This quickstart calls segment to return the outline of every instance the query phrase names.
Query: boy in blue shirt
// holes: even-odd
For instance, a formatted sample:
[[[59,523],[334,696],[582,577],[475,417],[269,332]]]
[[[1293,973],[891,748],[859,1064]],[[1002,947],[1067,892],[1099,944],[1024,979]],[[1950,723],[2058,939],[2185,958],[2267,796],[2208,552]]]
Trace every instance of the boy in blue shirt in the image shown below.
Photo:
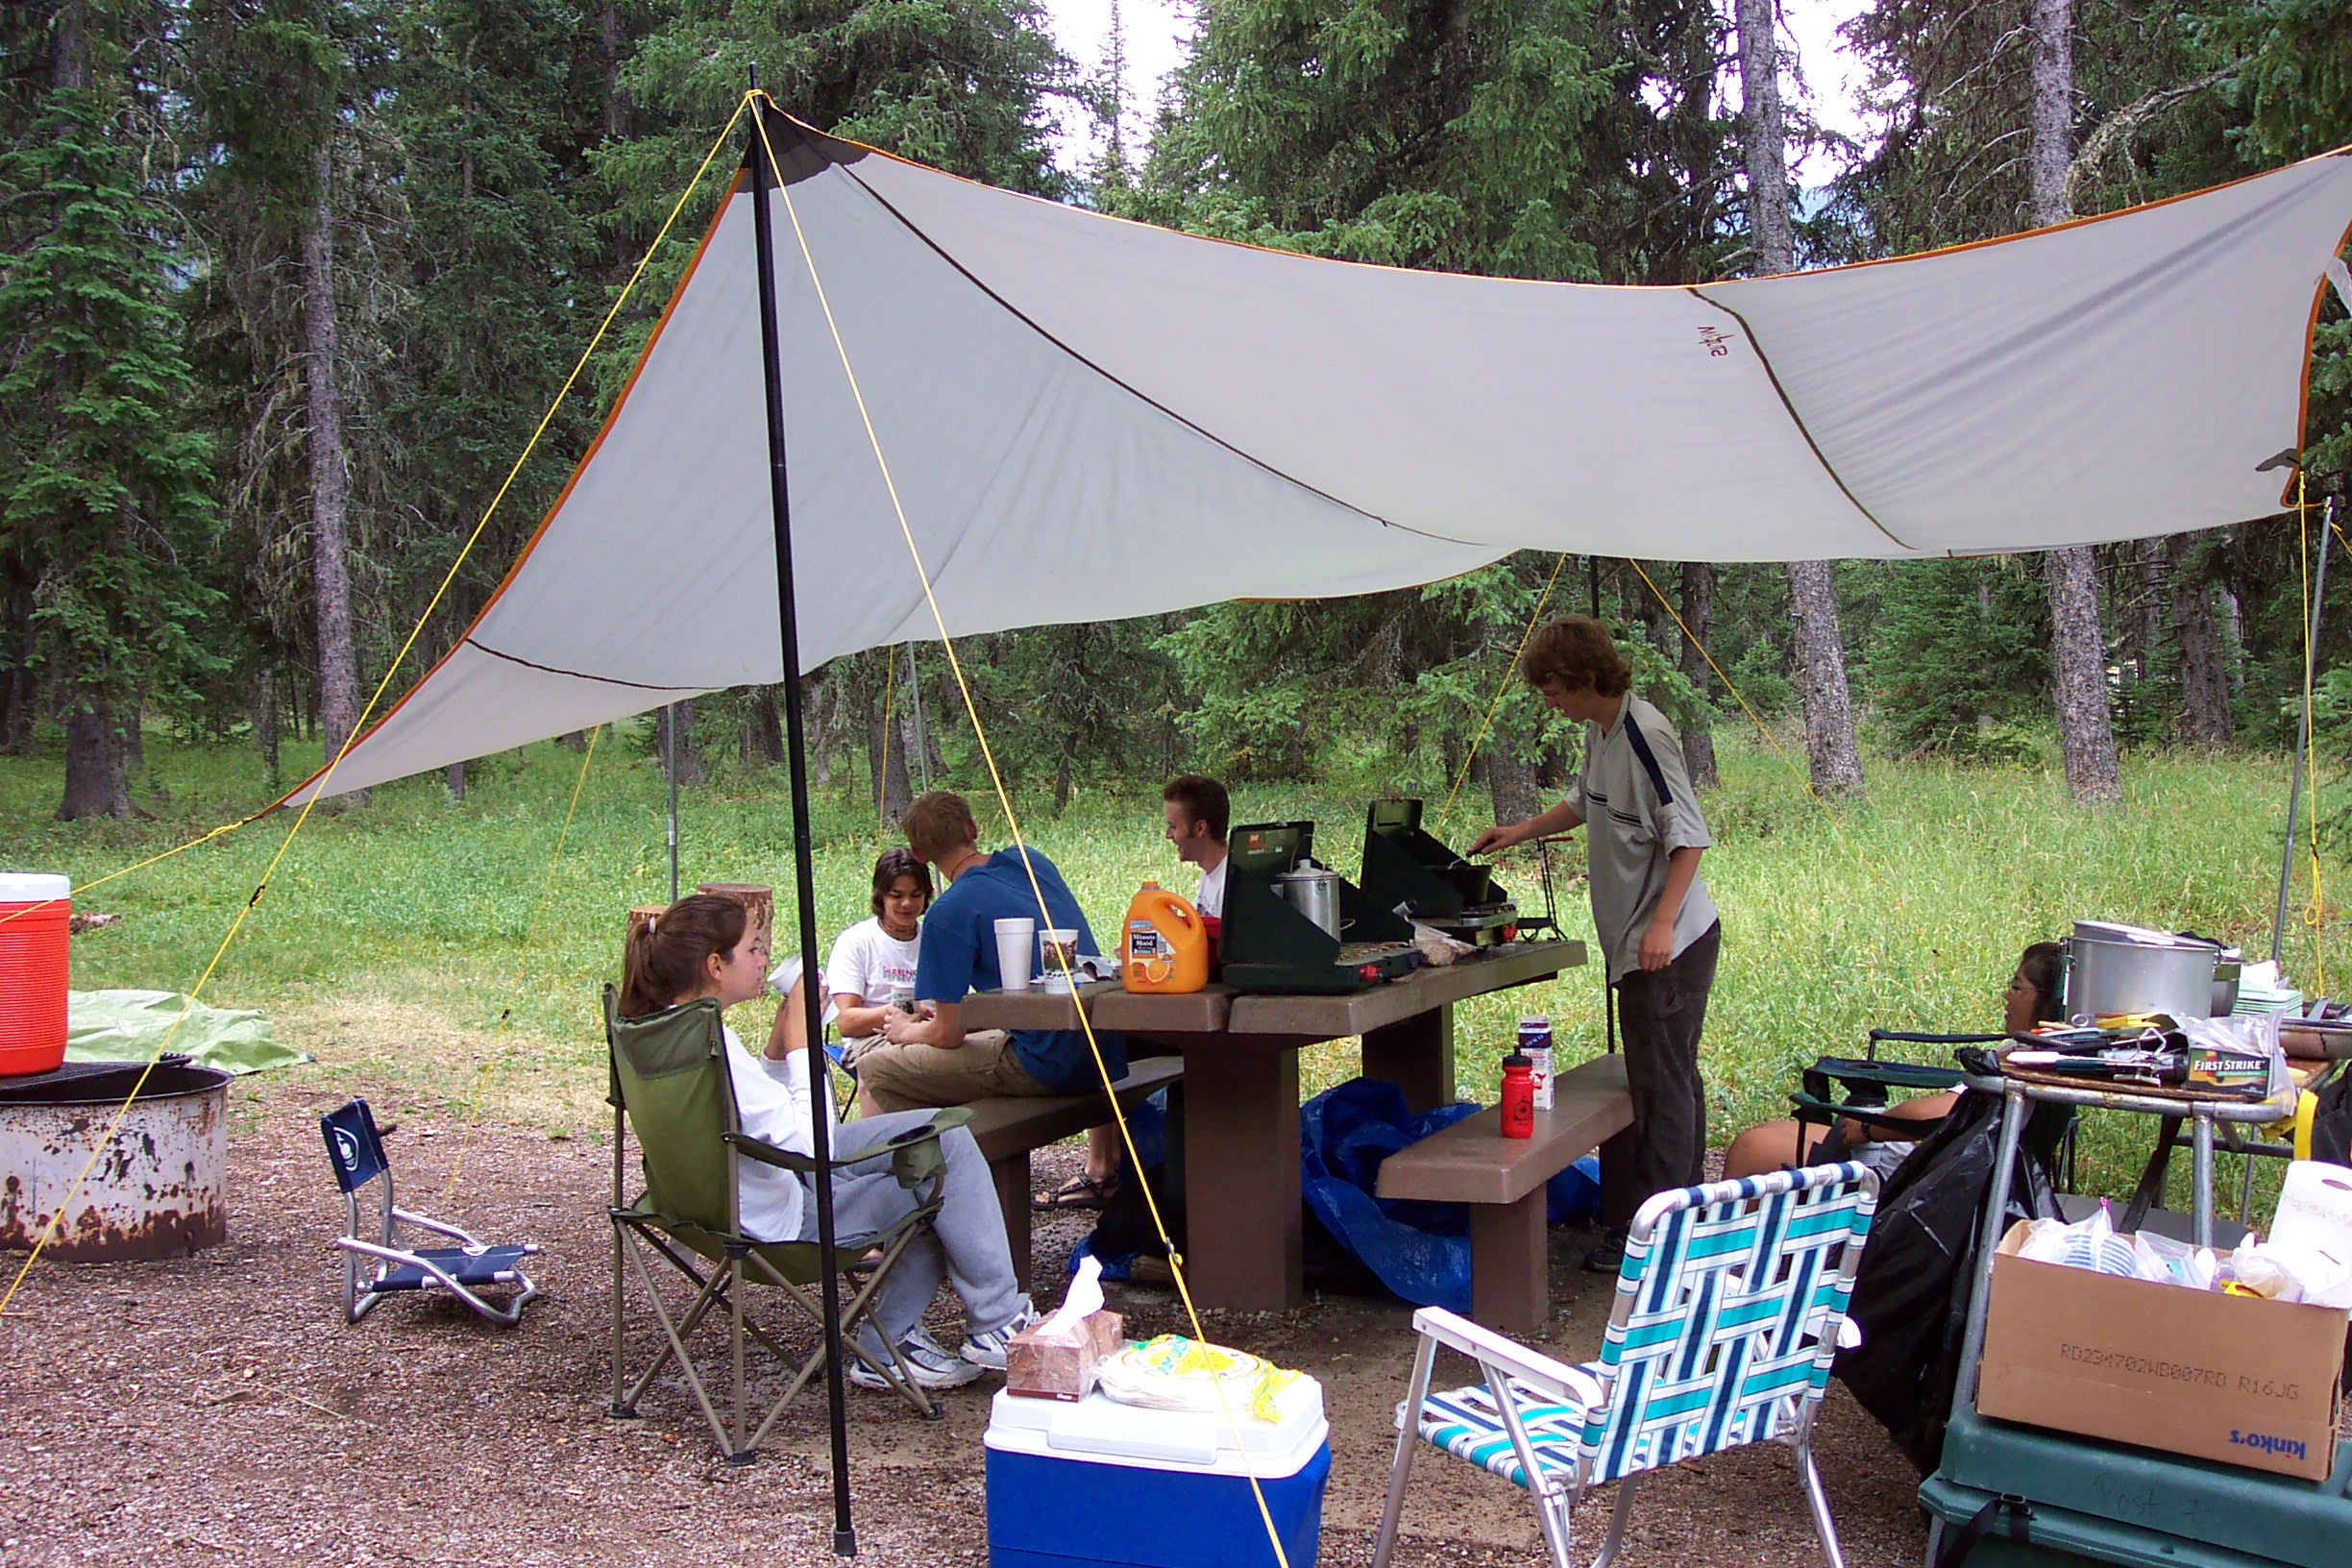
[[[969,992],[1002,987],[993,924],[1001,918],[1028,918],[1042,928],[1076,928],[1082,951],[1098,951],[1083,913],[1052,862],[1032,847],[1025,870],[1019,849],[982,852],[976,845],[977,824],[966,801],[950,792],[929,792],[914,800],[900,823],[917,857],[935,866],[947,884],[923,920],[916,980],[917,1015],[894,1013],[884,1022],[885,1041],[862,1054],[857,1068],[862,1093],[882,1113],[964,1104],[996,1096],[1073,1093],[1099,1087],[1101,1080],[1083,1031],[1028,1030],[967,1035],[959,1017],[961,1001]],[[1115,1082],[1127,1071],[1123,1039],[1115,1032],[1096,1031],[1104,1067]],[[1045,916],[1040,917],[1038,891],[1044,894]]]

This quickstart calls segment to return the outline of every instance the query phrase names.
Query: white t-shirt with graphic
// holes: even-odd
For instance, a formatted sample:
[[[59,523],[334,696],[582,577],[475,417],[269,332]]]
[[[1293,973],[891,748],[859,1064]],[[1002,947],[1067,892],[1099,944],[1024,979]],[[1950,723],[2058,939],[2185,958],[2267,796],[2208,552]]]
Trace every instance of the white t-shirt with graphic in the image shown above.
[[[856,994],[870,1007],[889,1006],[894,990],[914,988],[921,935],[902,943],[883,930],[879,917],[871,917],[841,932],[827,957],[823,972],[828,995]]]

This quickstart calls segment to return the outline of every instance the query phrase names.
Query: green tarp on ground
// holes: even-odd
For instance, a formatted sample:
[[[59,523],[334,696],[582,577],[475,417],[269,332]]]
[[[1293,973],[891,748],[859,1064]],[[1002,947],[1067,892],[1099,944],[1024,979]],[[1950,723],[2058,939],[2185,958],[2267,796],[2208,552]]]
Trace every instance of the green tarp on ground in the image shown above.
[[[268,1019],[257,1011],[212,1008],[199,1003],[190,1008],[185,994],[165,991],[110,990],[68,992],[67,1060],[77,1062],[145,1062],[186,1009],[187,1017],[170,1040],[170,1049],[200,1064],[240,1075],[307,1061],[307,1057],[272,1040]]]

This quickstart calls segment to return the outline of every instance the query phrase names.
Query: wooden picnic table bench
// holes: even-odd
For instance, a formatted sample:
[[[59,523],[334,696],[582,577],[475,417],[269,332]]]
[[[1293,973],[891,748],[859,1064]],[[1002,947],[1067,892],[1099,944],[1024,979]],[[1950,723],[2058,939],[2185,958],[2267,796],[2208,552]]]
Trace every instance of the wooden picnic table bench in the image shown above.
[[[1546,1183],[1632,1122],[1632,1110],[1623,1056],[1611,1054],[1584,1062],[1555,1078],[1553,1108],[1535,1111],[1532,1137],[1515,1139],[1502,1137],[1499,1107],[1490,1107],[1386,1158],[1380,1166],[1375,1192],[1382,1198],[1460,1203],[1471,1206],[1473,1319],[1500,1331],[1526,1333],[1540,1327],[1549,1317]]]
[[[973,1102],[969,1129],[989,1164],[1002,1212],[1017,1277],[1022,1290],[1030,1288],[1032,1254],[1030,1155],[1035,1149],[1112,1121],[1107,1096],[1098,1088],[1089,1091],[1050,1096],[1008,1096]],[[1147,1057],[1131,1062],[1127,1074],[1115,1086],[1121,1110],[1127,1111],[1160,1088],[1182,1081],[1184,1066],[1180,1057]]]
[[[1198,1305],[1248,1310],[1282,1309],[1304,1300],[1299,1108],[1299,1052],[1319,1041],[1359,1037],[1363,1075],[1398,1083],[1411,1111],[1425,1111],[1455,1099],[1453,1003],[1545,979],[1586,961],[1580,941],[1516,941],[1352,993],[1305,995],[1237,994],[1221,985],[1186,994],[1129,994],[1115,982],[1083,985],[1076,993],[979,992],[964,997],[960,1017],[967,1028],[1077,1029],[1082,1012],[1094,1028],[1122,1031],[1130,1040],[1183,1053],[1186,1108],[1183,1150],[1189,1286]]]

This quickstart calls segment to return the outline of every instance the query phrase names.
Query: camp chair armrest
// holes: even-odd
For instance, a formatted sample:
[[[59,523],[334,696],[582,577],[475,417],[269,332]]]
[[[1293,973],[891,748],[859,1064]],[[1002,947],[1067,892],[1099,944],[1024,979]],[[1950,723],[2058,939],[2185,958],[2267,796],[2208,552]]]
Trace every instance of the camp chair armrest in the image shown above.
[[[724,1140],[744,1156],[761,1164],[804,1174],[813,1174],[818,1166],[813,1156],[798,1154],[742,1132],[730,1132],[723,1135]]]
[[[1894,1115],[1889,1107],[1861,1106],[1821,1098],[1801,1091],[1792,1093],[1788,1098],[1796,1120],[1826,1126],[1838,1120],[1850,1120],[1863,1125],[1873,1136],[1874,1140],[1916,1141],[1934,1130],[1942,1118],[1906,1117]]]
[[[1479,1360],[1484,1367],[1501,1372],[1517,1383],[1554,1398],[1588,1407],[1599,1403],[1603,1388],[1590,1372],[1542,1355],[1441,1308],[1426,1307],[1415,1311],[1412,1322],[1415,1332]]]
[[[413,1225],[452,1238],[468,1248],[479,1248],[484,1244],[457,1227],[403,1209],[395,1208],[390,1211],[394,1218],[402,1223]]]

